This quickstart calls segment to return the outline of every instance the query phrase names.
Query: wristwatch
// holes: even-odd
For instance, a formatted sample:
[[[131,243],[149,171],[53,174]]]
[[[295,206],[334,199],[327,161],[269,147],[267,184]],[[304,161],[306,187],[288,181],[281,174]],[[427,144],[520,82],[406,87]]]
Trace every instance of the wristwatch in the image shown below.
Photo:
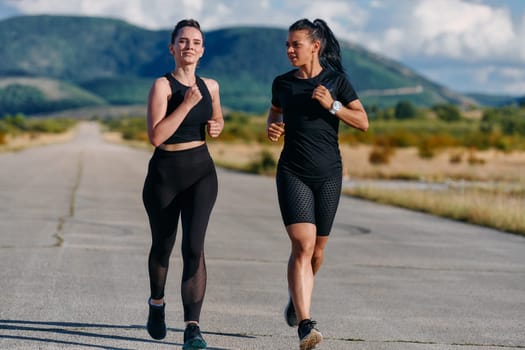
[[[335,115],[337,111],[341,110],[342,108],[342,103],[339,101],[335,100],[332,105],[331,109],[328,111],[332,114]]]

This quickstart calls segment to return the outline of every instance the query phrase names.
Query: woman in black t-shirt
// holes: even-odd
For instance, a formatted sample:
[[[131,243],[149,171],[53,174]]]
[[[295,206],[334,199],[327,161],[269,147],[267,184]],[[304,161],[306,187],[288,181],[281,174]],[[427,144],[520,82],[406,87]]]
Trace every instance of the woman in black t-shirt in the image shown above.
[[[342,179],[342,167],[338,141],[339,121],[365,132],[368,127],[367,115],[344,71],[341,63],[339,43],[325,22],[319,19],[312,22],[303,18],[290,26],[287,42],[287,55],[292,65],[297,68],[275,78],[272,87],[272,99],[267,124],[268,139],[275,142],[285,134],[284,145],[278,164],[276,180],[280,208],[284,224],[292,244],[288,267],[288,282],[290,299],[285,309],[285,318],[289,326],[297,326],[301,350],[312,349],[322,340],[322,336],[311,317],[310,310],[315,275],[322,263],[325,248],[340,198]]]

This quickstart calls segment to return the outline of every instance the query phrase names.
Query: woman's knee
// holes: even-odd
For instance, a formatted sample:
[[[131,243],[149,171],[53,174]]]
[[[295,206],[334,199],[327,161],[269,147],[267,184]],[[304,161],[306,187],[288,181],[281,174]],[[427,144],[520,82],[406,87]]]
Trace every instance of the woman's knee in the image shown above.
[[[312,257],[312,260],[318,261],[322,261],[324,258],[324,249],[322,248],[316,247],[314,250]]]
[[[293,256],[298,259],[304,259],[309,260],[313,258],[315,251],[315,242],[311,240],[305,239],[299,240],[301,239],[297,240],[293,240],[292,243],[292,256]]]
[[[312,258],[312,263],[317,269],[322,263],[324,259],[325,249],[328,238],[327,236],[318,236],[316,240],[316,242]]]
[[[292,249],[292,254],[298,257],[306,257],[310,258],[313,256],[316,244],[316,236],[315,225],[308,223],[300,223],[287,226],[287,230],[289,237],[291,241]]]

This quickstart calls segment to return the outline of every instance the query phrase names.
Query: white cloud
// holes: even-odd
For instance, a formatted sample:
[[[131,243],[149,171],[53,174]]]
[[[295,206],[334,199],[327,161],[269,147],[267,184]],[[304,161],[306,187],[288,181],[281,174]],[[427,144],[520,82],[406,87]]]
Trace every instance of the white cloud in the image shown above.
[[[368,21],[368,12],[363,8],[351,2],[345,1],[327,1],[319,2],[311,1],[304,9],[302,13],[303,17],[311,19],[320,18],[327,22],[334,32],[340,32],[335,28],[341,28],[340,34],[360,28]]]
[[[483,4],[470,2],[466,0],[419,0],[418,2],[410,1],[412,6],[408,7],[406,1],[401,2],[399,14],[404,10],[405,15],[401,17],[385,29],[385,35],[381,37],[369,31],[372,49],[390,52],[396,57],[424,56],[470,60],[488,60],[496,58],[525,59],[524,55],[515,56],[517,47],[522,47],[522,37],[517,28],[513,23],[511,15],[507,8],[494,8]]]
[[[523,61],[525,61],[525,44],[523,44],[523,43],[525,36],[525,10],[521,18],[521,22],[519,26],[517,37],[522,39],[520,40],[521,44],[517,45],[518,53],[522,60]]]
[[[171,28],[179,19],[192,17],[198,19],[203,12],[210,11],[221,7],[219,2],[209,2],[209,4],[205,4],[205,0],[139,0],[132,1],[128,0],[70,0],[66,1],[60,0],[8,0],[12,6],[18,8],[23,14],[51,14],[74,15],[83,15],[109,17],[122,19],[136,25],[152,29]],[[222,15],[220,11],[218,15]]]
[[[419,38],[424,46],[424,52],[429,55],[440,55],[454,58],[467,57],[474,59],[505,55],[509,54],[509,49],[516,37],[509,12],[505,9],[494,9],[485,5],[456,0],[443,0],[439,1],[423,1],[414,11],[415,23],[418,27]]]
[[[493,68],[491,76],[487,79],[487,83],[490,83],[492,81],[501,81],[501,93],[514,94],[525,95],[525,67],[507,66],[497,66]]]
[[[470,92],[480,92],[500,95],[504,94],[517,95],[525,95],[525,66],[506,64],[483,64],[439,66],[433,66],[426,69],[427,76],[437,82],[445,83],[450,86],[454,86],[455,91]]]

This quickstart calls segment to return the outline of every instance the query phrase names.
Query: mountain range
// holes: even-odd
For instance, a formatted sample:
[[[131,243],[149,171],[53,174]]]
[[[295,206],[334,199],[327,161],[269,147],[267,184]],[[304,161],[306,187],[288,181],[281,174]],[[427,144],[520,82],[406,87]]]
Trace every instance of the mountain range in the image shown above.
[[[106,18],[65,16],[21,16],[0,21],[0,115],[16,112],[35,113],[85,106],[145,104],[149,88],[154,79],[173,69],[173,60],[168,51],[171,30],[150,30],[132,25],[124,21]],[[293,68],[286,57],[285,44],[287,33],[285,29],[261,27],[232,27],[205,32],[205,53],[199,64],[197,74],[215,79],[220,83],[222,104],[229,109],[254,113],[264,113],[269,106],[271,84],[274,77]],[[504,102],[508,96],[469,96],[458,93],[433,82],[400,63],[367,50],[361,46],[340,40],[344,67],[364,104],[382,107],[391,106],[402,100],[409,101],[418,106],[430,106],[440,103],[463,105],[476,105],[490,100],[491,104]]]

